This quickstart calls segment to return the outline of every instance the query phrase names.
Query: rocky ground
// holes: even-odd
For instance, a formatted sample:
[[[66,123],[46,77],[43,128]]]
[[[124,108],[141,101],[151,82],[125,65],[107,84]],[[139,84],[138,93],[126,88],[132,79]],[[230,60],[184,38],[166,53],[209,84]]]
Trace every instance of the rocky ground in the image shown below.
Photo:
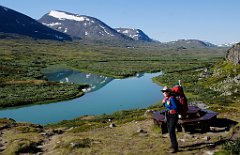
[[[15,121],[6,119],[1,119],[0,124],[0,154],[37,154],[46,155],[69,154],[120,154],[118,155],[127,154],[147,154],[151,155],[168,154],[169,148],[169,138],[167,134],[161,134],[159,127],[155,125],[150,117],[146,117],[146,119],[139,121],[133,121],[122,124],[114,124],[114,120],[107,122],[105,127],[97,128],[93,128],[90,130],[82,132],[78,132],[77,127],[62,128],[54,129],[37,125],[25,123],[16,123]],[[219,113],[217,123],[218,121],[218,126],[212,126],[209,132],[205,133],[195,130],[195,133],[188,133],[178,132],[177,136],[179,144],[179,151],[177,154],[189,155],[188,154],[210,155],[222,148],[222,144],[229,140],[240,137],[239,116],[238,112],[224,109],[225,112]],[[220,107],[218,111],[224,111]]]

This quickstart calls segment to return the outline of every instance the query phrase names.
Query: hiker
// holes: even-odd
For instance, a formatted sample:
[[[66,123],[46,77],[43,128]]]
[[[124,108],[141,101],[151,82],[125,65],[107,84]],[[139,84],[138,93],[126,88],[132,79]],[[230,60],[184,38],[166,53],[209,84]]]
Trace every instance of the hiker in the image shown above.
[[[161,90],[163,93],[164,97],[163,102],[162,102],[166,109],[166,113],[167,123],[168,131],[171,143],[170,153],[174,153],[178,152],[178,144],[176,136],[175,130],[178,120],[178,114],[177,109],[178,111],[178,106],[176,98],[173,95],[171,89],[170,89],[166,86]]]

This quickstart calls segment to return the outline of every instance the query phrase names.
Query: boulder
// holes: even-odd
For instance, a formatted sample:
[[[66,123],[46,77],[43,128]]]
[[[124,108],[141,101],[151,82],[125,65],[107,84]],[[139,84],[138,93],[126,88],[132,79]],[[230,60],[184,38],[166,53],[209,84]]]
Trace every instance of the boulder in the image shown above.
[[[233,48],[228,49],[226,56],[226,59],[233,62],[235,64],[240,64],[240,42],[236,44],[232,47]]]
[[[113,128],[117,126],[113,123],[112,123],[108,126],[111,128]]]

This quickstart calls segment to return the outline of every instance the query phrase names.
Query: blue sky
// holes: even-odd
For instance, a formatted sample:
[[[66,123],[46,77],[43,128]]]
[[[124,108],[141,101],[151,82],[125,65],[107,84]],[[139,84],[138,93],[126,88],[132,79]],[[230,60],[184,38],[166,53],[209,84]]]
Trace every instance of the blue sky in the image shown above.
[[[229,43],[234,42],[240,42],[240,0],[0,0],[0,5],[10,8],[36,19],[38,19],[45,14],[52,10],[60,10],[82,15],[86,15],[94,17],[102,21],[113,28],[121,27],[132,28],[138,28],[144,31],[149,37],[163,42],[172,41],[180,39],[194,39],[205,40],[215,44]]]

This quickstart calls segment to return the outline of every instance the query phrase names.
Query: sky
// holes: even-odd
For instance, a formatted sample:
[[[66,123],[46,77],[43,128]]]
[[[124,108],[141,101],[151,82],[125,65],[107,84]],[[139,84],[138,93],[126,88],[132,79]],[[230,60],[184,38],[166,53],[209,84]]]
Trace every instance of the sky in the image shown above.
[[[240,42],[240,0],[0,0],[0,5],[4,6],[17,11],[37,20],[41,18],[45,14],[53,10],[59,10],[81,15],[85,15],[97,18],[106,24],[113,28],[131,28],[140,29],[151,38],[163,42],[173,41],[181,39],[196,39],[210,42],[214,44],[219,44],[236,42]]]

